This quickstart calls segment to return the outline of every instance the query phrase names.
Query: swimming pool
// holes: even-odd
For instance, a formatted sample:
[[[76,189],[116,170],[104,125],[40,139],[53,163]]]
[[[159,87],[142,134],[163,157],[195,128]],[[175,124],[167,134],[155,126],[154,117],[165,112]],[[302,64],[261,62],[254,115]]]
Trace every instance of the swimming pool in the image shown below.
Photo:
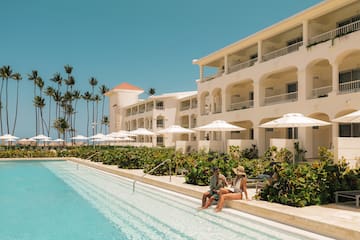
[[[42,161],[10,162],[0,162],[0,187],[1,191],[0,204],[0,240],[15,239],[78,239],[177,239],[241,239],[329,239],[324,237],[272,222],[236,211],[228,211],[218,214],[211,211],[197,211],[200,200],[173,193],[144,184],[138,183],[136,187],[136,192],[132,193],[132,181],[85,166],[77,167],[77,164],[67,161]]]

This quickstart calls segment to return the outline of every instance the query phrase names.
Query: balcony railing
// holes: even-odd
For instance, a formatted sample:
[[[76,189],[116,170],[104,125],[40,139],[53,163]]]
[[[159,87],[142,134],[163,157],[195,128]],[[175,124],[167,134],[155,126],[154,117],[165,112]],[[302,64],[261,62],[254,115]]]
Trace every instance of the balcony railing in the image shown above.
[[[223,75],[224,71],[223,70],[221,71],[216,73],[205,77],[203,79],[201,82],[209,81],[213,79]]]
[[[352,32],[354,32],[360,30],[360,20],[349,24],[335,29],[318,35],[313,37],[309,39],[308,43],[308,47],[320,43],[343,36]]]
[[[332,91],[332,87],[330,84],[329,86],[325,86],[317,88],[314,88],[312,91],[312,98],[314,98],[327,97],[330,92]]]
[[[263,61],[267,61],[281,56],[286,55],[290,53],[298,50],[303,44],[303,42],[302,41],[288,46],[284,48],[279,49],[272,52],[267,53],[263,55],[262,59]]]
[[[230,73],[241,70],[242,69],[247,68],[252,66],[257,62],[257,58],[253,58],[255,59],[251,59],[245,62],[240,63],[229,67],[229,71]]]
[[[252,100],[246,100],[248,101],[235,102],[230,104],[228,108],[228,111],[233,111],[243,109],[251,108],[253,107],[254,101]]]
[[[292,92],[290,93],[289,93],[277,95],[266,97],[264,98],[265,102],[264,100],[265,105],[277,104],[278,103],[290,102],[297,101],[298,95],[298,93],[296,92]]]
[[[181,105],[180,110],[181,111],[182,111],[190,109],[190,104],[186,104],[188,105]]]
[[[162,105],[157,105],[156,108],[158,110],[164,110],[164,106]]]
[[[355,80],[348,82],[339,84],[339,93],[343,94],[346,93],[359,92],[360,90],[360,80]]]

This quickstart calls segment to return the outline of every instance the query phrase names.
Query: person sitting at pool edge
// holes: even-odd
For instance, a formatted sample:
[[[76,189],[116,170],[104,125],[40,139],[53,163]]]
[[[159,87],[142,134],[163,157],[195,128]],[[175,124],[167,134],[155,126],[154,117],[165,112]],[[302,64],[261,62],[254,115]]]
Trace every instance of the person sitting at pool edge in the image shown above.
[[[237,168],[233,168],[233,172],[236,174],[236,178],[234,180],[232,184],[232,188],[224,188],[220,189],[219,193],[220,195],[219,200],[217,206],[215,210],[216,212],[220,212],[222,210],[225,200],[240,200],[243,198],[242,193],[244,193],[247,201],[248,200],[249,200],[246,186],[247,182],[246,174],[243,166],[238,166]]]
[[[213,167],[212,172],[213,170],[213,174],[210,179],[210,190],[204,193],[202,199],[202,207],[200,208],[204,209],[208,208],[212,203],[214,200],[218,200],[219,198],[219,190],[222,188],[226,187],[228,184],[224,175],[220,173],[219,168],[217,167]]]

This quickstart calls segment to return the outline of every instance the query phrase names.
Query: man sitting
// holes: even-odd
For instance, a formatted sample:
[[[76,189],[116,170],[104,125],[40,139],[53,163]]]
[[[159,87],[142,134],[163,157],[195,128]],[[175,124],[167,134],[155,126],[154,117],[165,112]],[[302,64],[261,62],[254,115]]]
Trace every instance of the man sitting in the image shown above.
[[[228,185],[226,179],[224,175],[220,174],[219,168],[217,167],[213,167],[212,172],[213,170],[213,174],[210,179],[210,190],[204,193],[202,199],[202,207],[200,208],[204,209],[208,208],[212,203],[215,199],[217,201],[219,198],[219,191],[220,189],[225,187]]]

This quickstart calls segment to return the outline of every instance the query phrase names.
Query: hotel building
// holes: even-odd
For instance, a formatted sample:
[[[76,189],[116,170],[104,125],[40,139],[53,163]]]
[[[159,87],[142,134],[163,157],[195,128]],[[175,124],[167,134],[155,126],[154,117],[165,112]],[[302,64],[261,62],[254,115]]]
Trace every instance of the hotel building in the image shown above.
[[[308,158],[318,157],[318,147],[323,146],[334,150],[336,157],[341,155],[339,145],[344,145],[338,137],[342,137],[348,147],[358,144],[348,137],[360,137],[360,124],[338,123],[320,127],[297,128],[295,132],[290,129],[279,128],[269,129],[259,128],[261,124],[280,117],[284,114],[294,112],[300,113],[306,116],[330,122],[333,119],[354,111],[360,109],[360,0],[327,0],[263,30],[192,62],[200,68],[200,76],[197,82],[197,92],[176,93],[150,97],[142,102],[136,98],[140,92],[132,93],[134,97],[127,97],[127,90],[112,89],[108,94],[110,98],[110,130],[131,130],[141,126],[156,131],[160,128],[175,124],[190,128],[203,125],[218,119],[246,128],[246,131],[212,133],[209,142],[219,142],[225,139],[233,139],[233,143],[246,148],[252,143],[256,144],[261,155],[271,145],[291,147],[288,140],[294,137],[298,139]],[[176,140],[192,142],[189,146],[201,146],[206,133],[198,132],[196,134],[179,136],[165,139],[159,136],[152,140],[155,145],[158,139],[163,145],[170,145]],[[352,161],[358,161],[353,157]]]

